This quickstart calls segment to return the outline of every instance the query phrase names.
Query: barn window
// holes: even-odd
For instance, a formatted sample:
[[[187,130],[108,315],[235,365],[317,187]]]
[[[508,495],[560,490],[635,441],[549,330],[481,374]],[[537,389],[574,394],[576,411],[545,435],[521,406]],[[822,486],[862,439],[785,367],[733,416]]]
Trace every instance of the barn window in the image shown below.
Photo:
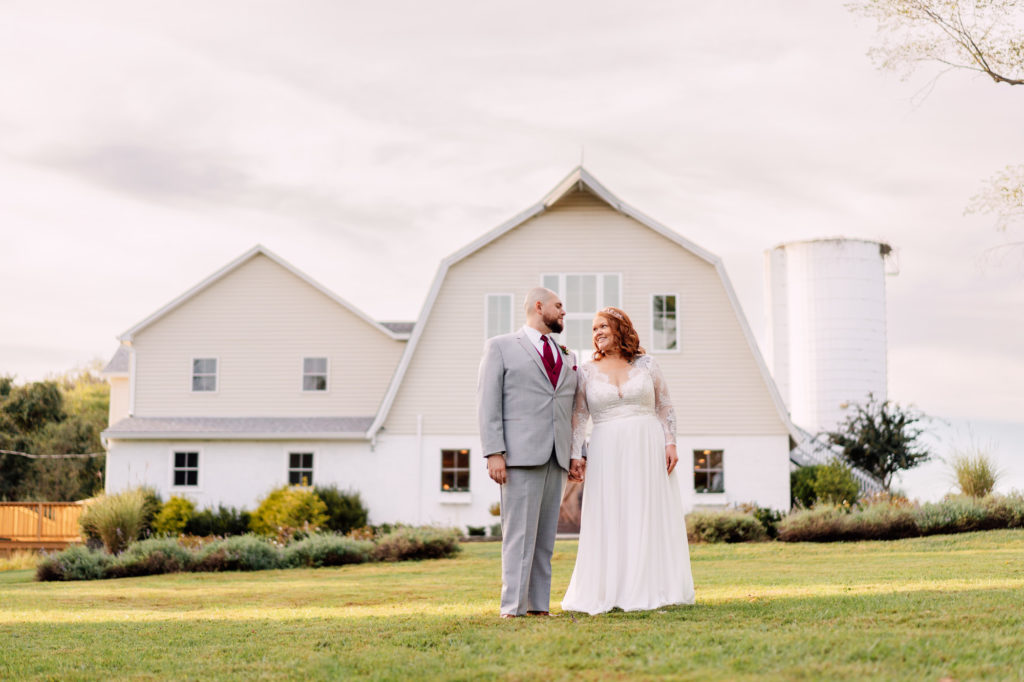
[[[485,334],[487,339],[498,335],[511,333],[513,323],[513,294],[487,294],[485,304]]]
[[[677,309],[676,304],[677,298],[675,294],[654,294],[652,298],[652,328],[651,345],[653,351],[674,351],[679,349],[679,330],[677,322]]]
[[[288,483],[292,485],[313,486],[313,452],[293,452],[289,454]]]
[[[593,348],[592,337],[592,322],[597,311],[605,307],[612,306],[619,307],[621,300],[621,275],[617,273],[561,273],[543,275],[542,282],[543,286],[557,293],[562,300],[566,313],[562,338],[564,344],[586,356]]]
[[[328,384],[328,361],[326,357],[307,357],[303,359],[303,368],[302,387],[303,391],[326,391]]]
[[[693,450],[694,472],[694,490],[698,493],[724,493],[724,450]]]
[[[217,368],[218,362],[217,358],[193,358],[192,363],[192,371],[191,390],[194,392],[215,392],[217,389]]]
[[[464,492],[469,491],[470,480],[469,457],[470,453],[469,449],[442,449],[441,454],[441,491],[446,492]]]
[[[196,451],[177,451],[173,453],[173,477],[172,484],[176,487],[194,487],[198,486],[198,469],[199,453]]]

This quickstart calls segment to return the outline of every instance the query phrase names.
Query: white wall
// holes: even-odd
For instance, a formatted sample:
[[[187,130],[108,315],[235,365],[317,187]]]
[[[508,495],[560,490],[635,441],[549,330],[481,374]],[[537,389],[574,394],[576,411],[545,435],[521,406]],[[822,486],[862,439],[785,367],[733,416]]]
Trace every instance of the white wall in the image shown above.
[[[677,470],[677,478],[682,491],[684,507],[688,513],[695,507],[725,506],[753,502],[759,506],[782,510],[790,509],[790,476],[788,436],[748,436],[688,435],[678,437],[677,448],[680,458]],[[698,494],[694,492],[693,475],[693,450],[723,450],[725,492],[721,494]]]
[[[488,513],[491,505],[499,501],[499,488],[488,477],[477,436],[389,436],[383,433],[373,448],[365,441],[275,442],[205,441],[201,442],[113,441],[107,459],[107,493],[141,485],[154,486],[165,500],[174,494],[187,497],[200,508],[222,504],[253,510],[264,495],[287,482],[288,452],[314,451],[314,483],[359,491],[370,512],[370,523],[399,522],[463,527],[491,525],[499,520]],[[681,460],[676,476],[681,488],[686,512],[696,506],[727,505],[749,502],[778,509],[789,508],[788,443],[786,437],[707,436],[683,436],[678,443]],[[693,492],[692,451],[696,449],[720,449],[724,451],[725,494],[719,495],[698,495]],[[440,453],[442,449],[470,449],[470,493],[444,493],[440,485]],[[172,459],[174,450],[199,450],[199,485],[195,488],[175,488],[171,485]]]
[[[154,486],[165,500],[173,495],[185,496],[201,508],[223,504],[252,510],[269,491],[287,483],[288,452],[314,452],[314,485],[335,485],[360,492],[372,523],[397,522],[449,525],[490,525],[498,520],[489,514],[489,506],[498,500],[498,486],[489,480],[477,437],[425,437],[421,447],[416,436],[382,437],[373,449],[364,441],[279,442],[231,441],[171,442],[167,441],[112,441],[108,452],[106,489],[109,494],[140,485]],[[442,493],[440,489],[440,450],[444,448],[466,448],[471,450],[471,493]],[[199,451],[199,486],[178,488],[172,486],[173,451]]]

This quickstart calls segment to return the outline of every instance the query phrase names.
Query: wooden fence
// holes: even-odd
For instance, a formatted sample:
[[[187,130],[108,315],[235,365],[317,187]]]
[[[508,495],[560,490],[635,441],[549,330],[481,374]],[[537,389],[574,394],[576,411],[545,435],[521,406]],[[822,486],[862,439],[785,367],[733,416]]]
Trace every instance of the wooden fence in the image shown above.
[[[72,543],[81,542],[79,522],[84,506],[79,502],[0,502],[0,554],[6,554],[16,549],[62,549]]]

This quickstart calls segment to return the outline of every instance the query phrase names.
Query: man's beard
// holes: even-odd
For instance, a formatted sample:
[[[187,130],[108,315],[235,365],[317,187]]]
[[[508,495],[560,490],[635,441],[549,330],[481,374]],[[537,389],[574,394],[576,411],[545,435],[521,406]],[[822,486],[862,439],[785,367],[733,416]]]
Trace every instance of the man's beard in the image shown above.
[[[550,320],[546,319],[543,321],[552,333],[561,333],[563,330],[563,325],[561,321],[558,317],[556,317]]]

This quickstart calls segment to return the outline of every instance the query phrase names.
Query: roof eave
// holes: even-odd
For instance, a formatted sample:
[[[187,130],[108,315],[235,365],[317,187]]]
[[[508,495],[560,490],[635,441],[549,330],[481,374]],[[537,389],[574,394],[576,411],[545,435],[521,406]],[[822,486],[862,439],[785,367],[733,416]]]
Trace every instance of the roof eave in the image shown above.
[[[255,432],[243,433],[189,432],[185,431],[169,432],[115,432],[107,430],[100,434],[102,439],[117,441],[142,440],[167,440],[190,441],[222,440],[227,441],[261,441],[330,440],[367,440],[366,432],[362,431],[348,432],[307,432],[293,433],[271,432],[267,433]]]

